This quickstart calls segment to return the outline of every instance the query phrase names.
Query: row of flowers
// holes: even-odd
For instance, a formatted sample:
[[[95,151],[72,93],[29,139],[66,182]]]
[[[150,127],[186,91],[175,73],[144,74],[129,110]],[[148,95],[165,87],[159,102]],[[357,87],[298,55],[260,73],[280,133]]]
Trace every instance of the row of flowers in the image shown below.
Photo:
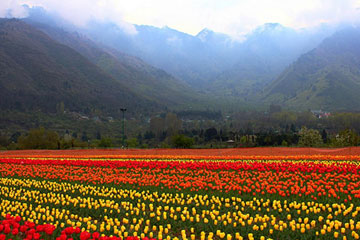
[[[123,168],[138,168],[161,169],[189,169],[193,170],[197,169],[214,170],[258,171],[296,172],[317,172],[321,173],[332,172],[349,172],[355,174],[360,172],[360,165],[349,162],[351,161],[341,163],[329,161],[325,162],[319,162],[310,160],[304,161],[279,161],[281,160],[271,161],[262,160],[260,161],[249,160],[243,161],[212,161],[170,160],[154,160],[150,159],[142,160],[133,160],[129,159],[119,160],[99,160],[95,161],[83,159],[40,159],[18,158],[0,158],[0,163],[31,165],[51,165],[81,166],[100,167]]]
[[[114,236],[111,237],[107,236],[101,236],[99,232],[90,233],[86,231],[81,231],[80,227],[67,227],[62,230],[56,229],[54,225],[50,224],[39,224],[37,225],[33,222],[27,221],[23,221],[21,217],[19,216],[14,217],[7,213],[4,220],[0,220],[0,240],[11,239],[23,239],[28,240],[35,239],[45,239],[68,240],[76,238],[82,240],[86,240],[90,239],[95,240],[121,240],[122,238]],[[139,237],[127,237],[126,240],[139,240]],[[145,237],[141,240],[156,240]],[[58,234],[53,233],[57,230]]]
[[[325,239],[335,236],[359,238],[360,225],[359,216],[360,207],[354,204],[322,203],[311,201],[305,202],[258,198],[253,198],[245,200],[239,197],[230,197],[211,195],[172,193],[153,191],[133,190],[84,184],[28,179],[20,179],[10,178],[1,182],[1,198],[0,211],[4,214],[17,215],[34,224],[45,226],[38,228],[64,238],[64,233],[88,234],[97,232],[102,236],[126,238],[130,236],[142,238],[175,239],[223,239],[239,239],[255,237],[258,239],[265,236],[280,239],[284,234],[293,238],[304,236],[319,236]]]
[[[360,173],[357,166],[349,164],[338,164],[328,165],[311,163],[264,163],[254,162],[250,163],[236,162],[194,162],[144,161],[97,161],[71,160],[67,161],[51,160],[47,161],[41,160],[4,159],[0,167],[1,176],[5,177],[14,176],[32,178],[54,179],[96,184],[109,184],[143,186],[152,186],[178,190],[224,192],[230,192],[240,194],[251,194],[255,196],[263,196],[276,195],[284,197],[296,196],[301,197],[305,196],[315,200],[324,197],[348,201],[354,198],[360,198]]]
[[[121,159],[151,159],[174,160],[293,160],[299,161],[303,160],[330,161],[360,161],[360,155],[231,155],[227,156],[221,155],[216,156],[196,155],[138,155],[140,154],[133,155],[129,154],[105,155],[63,155],[59,154],[49,155],[23,155],[20,154],[16,155],[8,155],[10,156],[2,155],[0,157],[3,158],[17,158],[48,159],[90,159],[94,160],[99,159],[112,159],[116,160]]]
[[[155,161],[154,159],[116,160],[87,160],[81,157],[74,159],[54,159],[4,158],[0,159],[0,212],[5,221],[0,231],[0,238],[7,239],[145,239],[208,239],[284,239],[327,239],[332,238],[359,239],[360,223],[360,174],[358,165],[350,162],[328,161],[275,161],[271,160],[223,161],[197,161],[175,160]]]

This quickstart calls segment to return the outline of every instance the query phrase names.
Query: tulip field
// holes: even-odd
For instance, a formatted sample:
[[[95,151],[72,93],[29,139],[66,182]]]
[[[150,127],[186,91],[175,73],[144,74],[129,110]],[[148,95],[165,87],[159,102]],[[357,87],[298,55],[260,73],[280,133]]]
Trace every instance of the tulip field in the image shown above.
[[[99,154],[79,151],[75,154],[66,154],[61,151],[49,154],[40,152],[16,154],[0,153],[0,239],[133,239],[199,239],[203,240],[222,239],[360,239],[360,155],[308,155],[242,155],[240,149],[238,154],[222,155],[179,154],[173,149],[173,154],[163,155],[143,153],[123,152],[119,150],[110,154]]]

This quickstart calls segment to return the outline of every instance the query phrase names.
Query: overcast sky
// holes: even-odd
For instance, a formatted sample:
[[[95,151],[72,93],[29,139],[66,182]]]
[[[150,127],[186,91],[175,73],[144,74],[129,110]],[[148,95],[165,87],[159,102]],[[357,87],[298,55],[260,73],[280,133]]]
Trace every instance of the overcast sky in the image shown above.
[[[257,26],[269,22],[276,22],[296,29],[315,26],[324,23],[335,24],[345,22],[349,23],[360,22],[360,0],[1,0],[0,9],[0,18],[10,14],[16,17],[26,16],[26,12],[21,7],[22,3],[32,6],[41,6],[50,11],[57,13],[66,19],[78,25],[85,25],[90,19],[107,20],[112,20],[130,33],[134,33],[134,29],[131,24],[142,24],[160,27],[167,26],[194,35],[204,28],[208,28],[217,32],[221,32],[236,36],[244,34],[252,30]]]

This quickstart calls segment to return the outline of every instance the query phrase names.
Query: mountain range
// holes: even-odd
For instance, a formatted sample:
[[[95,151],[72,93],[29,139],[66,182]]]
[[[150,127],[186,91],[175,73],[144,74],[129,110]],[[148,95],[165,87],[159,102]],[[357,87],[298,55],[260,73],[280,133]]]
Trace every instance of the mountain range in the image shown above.
[[[291,109],[302,110],[306,109],[341,110],[360,110],[357,104],[360,79],[359,64],[360,54],[359,50],[360,28],[352,26],[332,27],[323,25],[315,29],[294,30],[275,23],[268,23],[260,26],[245,36],[243,41],[238,41],[224,34],[204,29],[194,36],[167,27],[159,28],[151,26],[134,25],[135,33],[130,34],[114,23],[93,21],[86,26],[78,27],[37,7],[29,8],[29,16],[24,19],[0,19],[0,69],[1,101],[0,105],[2,109],[22,109],[54,111],[61,102],[71,111],[90,112],[99,109],[106,112],[118,112],[119,106],[128,106],[136,111],[149,112],[194,106],[202,107],[229,103],[234,105],[255,104],[262,105],[279,104]]]
[[[206,92],[210,92],[220,96],[230,96],[243,97],[252,92],[257,91],[273,80],[293,61],[302,54],[317,46],[325,37],[332,33],[333,29],[323,28],[316,31],[296,31],[276,23],[270,23],[259,27],[246,36],[246,40],[241,43],[224,34],[214,32],[208,29],[204,29],[195,36],[183,33],[167,27],[160,28],[135,25],[137,34],[131,36],[115,24],[103,23],[93,23],[81,31],[96,41],[131,55],[137,56],[149,63],[164,70],[187,83],[192,87]]]
[[[67,32],[62,29],[27,19],[26,22],[45,33],[56,41],[69,47],[75,50],[112,77],[116,81],[123,85],[141,97],[160,105],[169,106],[175,106],[179,104],[188,104],[190,100],[195,101],[195,91],[193,90],[183,82],[176,79],[163,70],[154,67],[146,63],[138,58],[108,47],[94,43],[91,39],[77,32]]]
[[[118,51],[97,45],[84,36],[77,33],[70,33],[58,28],[29,20],[24,21],[15,19],[1,19],[0,24],[0,79],[1,109],[38,110],[49,112],[57,112],[57,106],[62,102],[69,111],[87,112],[99,109],[108,113],[118,112],[120,107],[126,106],[134,111],[146,112],[174,107],[196,101],[195,92],[185,84],[177,80],[163,70],[150,66],[141,60]]]
[[[360,92],[360,27],[349,27],[336,33],[322,42],[319,46],[298,58],[294,63],[284,70],[280,76],[265,90],[265,101],[272,102],[281,103],[293,108],[333,109],[345,111],[346,110],[360,110],[359,104],[360,100],[359,92]]]
[[[69,110],[86,112],[96,108],[106,111],[114,108],[119,104],[129,105],[135,108],[140,107],[146,103],[144,99],[140,98],[125,86],[118,83],[114,79],[75,50],[57,42],[41,31],[27,24],[20,20],[13,19],[9,20],[5,19],[0,19],[0,105],[2,109],[33,110],[39,110],[49,112],[55,112],[58,104],[63,103]]]

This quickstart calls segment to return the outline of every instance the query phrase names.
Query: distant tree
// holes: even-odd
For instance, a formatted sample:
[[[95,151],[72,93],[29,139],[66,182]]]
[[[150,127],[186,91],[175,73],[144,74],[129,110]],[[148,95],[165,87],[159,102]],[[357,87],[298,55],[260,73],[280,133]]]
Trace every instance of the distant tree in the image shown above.
[[[78,136],[79,135],[75,132],[73,132],[72,135],[72,137],[76,139]]]
[[[194,143],[194,139],[183,135],[181,134],[176,135],[172,136],[171,141],[172,145],[177,148],[191,148]]]
[[[290,131],[294,133],[295,131],[296,133],[296,128],[294,124],[292,123],[290,127]]]
[[[135,148],[139,146],[139,142],[138,142],[137,138],[131,138],[126,140],[126,144],[128,148]]]
[[[7,150],[20,150],[20,148],[18,144],[14,142],[11,143],[7,146]]]
[[[0,135],[0,147],[6,147],[11,143],[9,138],[8,137],[4,135]]]
[[[66,132],[60,142],[61,149],[66,149],[73,148],[74,146],[74,140],[72,136],[70,134],[68,130],[66,130]]]
[[[154,133],[156,138],[160,138],[165,130],[166,130],[165,124],[165,120],[162,118],[158,117],[154,117],[150,119],[150,131]]]
[[[98,146],[101,148],[109,148],[113,146],[112,141],[110,138],[106,138],[105,137],[101,138],[101,139]]]
[[[167,137],[167,131],[163,131],[159,136],[158,140],[161,142],[165,140]]]
[[[319,131],[313,129],[309,129],[303,126],[299,132],[299,145],[305,147],[317,147],[322,145],[323,141]]]
[[[58,134],[56,132],[49,130],[45,130],[44,128],[40,128],[38,129],[34,129],[30,130],[28,135],[26,136],[20,136],[18,140],[19,146],[22,149],[56,149],[60,148],[60,143]]]
[[[206,129],[205,133],[204,134],[205,141],[207,141],[207,142],[212,140],[216,138],[218,134],[216,128],[213,127],[211,128]]]
[[[149,140],[155,138],[155,134],[151,131],[146,131],[144,135],[144,139]]]
[[[285,132],[289,132],[290,128],[288,124],[286,124],[285,128]]]
[[[100,140],[102,138],[101,135],[100,131],[97,131],[96,135],[96,139]]]
[[[137,142],[138,140],[139,145],[141,145],[143,140],[143,137],[141,133],[139,133],[137,137]]]
[[[288,146],[288,142],[285,140],[284,139],[281,143],[281,146],[285,147]]]
[[[360,130],[360,113],[334,113],[328,118],[328,122],[329,126],[330,127],[336,131],[339,132],[345,128],[348,129],[353,129],[357,131],[358,133]]]
[[[191,135],[194,136],[199,135],[199,131],[195,129],[192,129],[191,131]]]
[[[308,111],[300,113],[299,113],[297,117],[296,124],[298,126],[315,127],[316,125],[317,119],[312,112]]]
[[[65,141],[71,142],[70,141],[72,140],[72,136],[68,133],[64,134],[64,137],[63,137]]]
[[[199,137],[203,138],[204,136],[204,131],[205,130],[201,129],[199,135]]]
[[[61,139],[60,142],[60,148],[63,149],[69,149],[73,147],[74,147],[74,143],[73,143],[74,141],[73,140],[67,141],[65,139]]]
[[[281,106],[279,105],[271,104],[269,107],[269,112],[270,114],[278,112],[281,112],[282,110]]]
[[[81,140],[84,142],[88,142],[89,139],[86,132],[84,131],[82,134]]]
[[[168,137],[174,136],[174,135],[178,134],[178,133],[182,126],[182,120],[178,118],[176,114],[172,113],[167,113],[165,120],[166,128],[166,132]]]
[[[247,146],[248,142],[248,140],[246,136],[242,136],[240,139],[240,143],[243,145]]]
[[[355,131],[348,129],[342,131],[332,139],[331,143],[333,146],[342,147],[351,146],[355,146],[359,145],[360,141],[360,137],[359,136]]]
[[[350,146],[358,146],[360,141],[360,137],[359,136],[355,131],[350,129],[343,130],[345,131],[340,132],[340,136],[341,136],[345,139],[346,143]]]
[[[56,107],[58,113],[63,114],[65,110],[65,107],[64,102],[61,102],[57,104]]]
[[[323,142],[324,143],[326,144],[328,141],[328,137],[327,133],[325,129],[324,128],[321,134]]]
[[[164,149],[169,148],[171,148],[171,146],[165,142],[161,142],[161,145],[160,143],[159,147]]]
[[[279,126],[284,127],[288,126],[288,125],[293,123],[295,122],[297,118],[295,114],[291,112],[283,111],[279,112],[276,112],[271,115],[272,121],[273,121],[279,125]]]
[[[88,142],[84,142],[77,139],[73,139],[73,147],[78,148],[87,148],[88,146]]]
[[[65,107],[64,102],[61,102],[59,107],[60,113],[64,113],[65,109]]]
[[[14,143],[18,142],[18,138],[22,135],[21,134],[20,132],[15,132],[15,133],[11,135],[10,140],[10,142],[14,142]]]
[[[149,148],[149,145],[145,143],[140,146],[142,149],[146,149]]]

